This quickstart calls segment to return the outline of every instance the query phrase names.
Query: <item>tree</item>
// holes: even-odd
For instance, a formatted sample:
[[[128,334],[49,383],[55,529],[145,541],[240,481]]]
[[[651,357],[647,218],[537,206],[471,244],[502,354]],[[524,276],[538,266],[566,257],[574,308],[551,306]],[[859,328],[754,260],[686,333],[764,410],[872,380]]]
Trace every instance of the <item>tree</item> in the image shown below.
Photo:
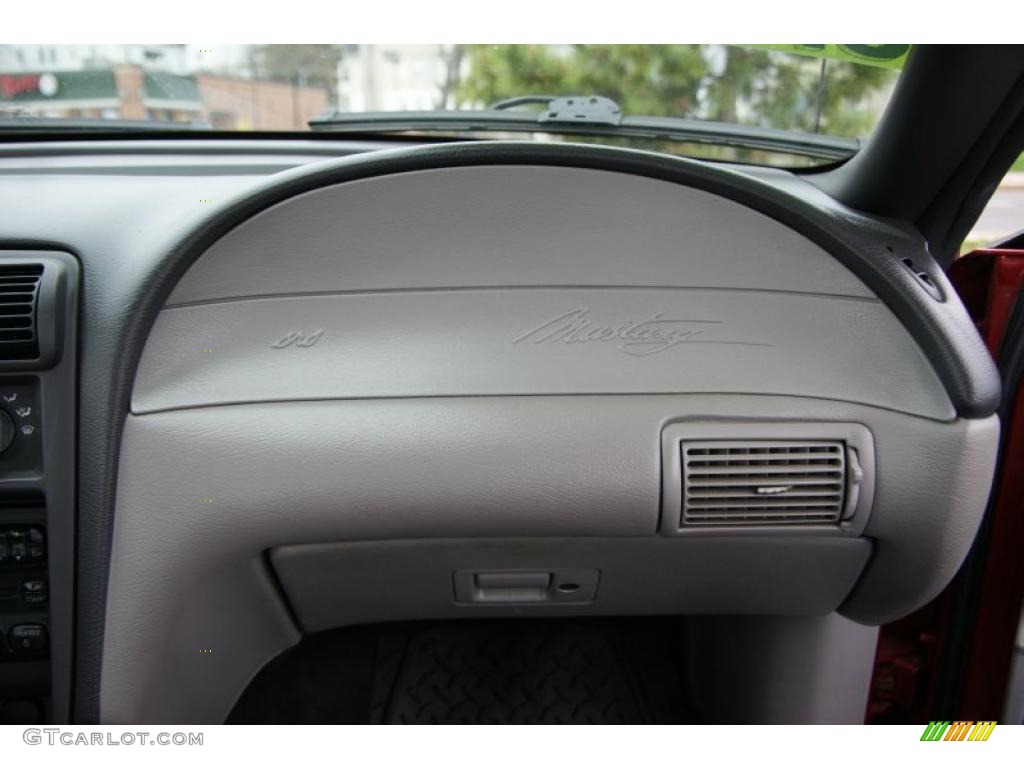
[[[327,90],[329,103],[337,103],[337,69],[342,56],[342,46],[331,44],[273,44],[254,47],[250,60],[253,78],[265,79],[293,84],[320,87]]]
[[[477,45],[466,47],[467,71],[458,89],[457,101],[464,106],[483,106],[505,98],[527,94],[552,95],[595,94],[611,98],[621,106],[625,114],[686,117],[744,123],[762,126],[856,136],[868,132],[876,120],[865,106],[894,82],[896,72],[842,61],[822,61],[775,51],[727,46],[574,45],[570,46],[514,45]]]
[[[441,56],[444,67],[444,77],[439,87],[440,91],[436,105],[436,109],[443,109],[450,108],[457,92],[465,53],[465,46],[460,44],[454,44],[449,46],[441,46]]]

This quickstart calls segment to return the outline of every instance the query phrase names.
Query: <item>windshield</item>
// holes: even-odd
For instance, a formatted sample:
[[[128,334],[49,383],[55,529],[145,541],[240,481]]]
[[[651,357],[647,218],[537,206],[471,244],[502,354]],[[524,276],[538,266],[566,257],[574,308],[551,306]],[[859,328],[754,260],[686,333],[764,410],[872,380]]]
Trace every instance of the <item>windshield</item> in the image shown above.
[[[96,128],[97,121],[126,130],[161,128],[251,132],[309,131],[311,119],[342,125],[349,116],[374,114],[375,123],[360,122],[362,132],[392,131],[380,113],[466,113],[489,109],[499,102],[525,96],[543,97],[507,108],[528,117],[543,112],[547,98],[590,94],[612,100],[626,117],[674,118],[853,139],[865,137],[874,127],[890,95],[909,45],[821,45],[755,46],[693,45],[236,45],[81,45],[0,45],[0,123],[52,129]],[[686,134],[658,134],[648,121],[643,131],[602,130],[569,138],[642,147],[725,160],[775,163],[777,151],[743,141],[687,140]],[[404,133],[484,134],[490,138],[572,134],[565,126],[493,125],[483,120],[464,126],[429,121],[421,114],[418,123],[400,126]],[[849,156],[857,147],[850,141],[834,153],[816,158]],[[813,151],[803,159],[814,162]]]

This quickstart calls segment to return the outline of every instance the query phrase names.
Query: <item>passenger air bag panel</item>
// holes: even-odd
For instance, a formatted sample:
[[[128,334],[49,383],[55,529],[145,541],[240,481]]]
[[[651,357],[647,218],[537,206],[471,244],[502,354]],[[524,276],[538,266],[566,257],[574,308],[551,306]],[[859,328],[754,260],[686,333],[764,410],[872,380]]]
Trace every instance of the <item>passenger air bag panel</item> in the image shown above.
[[[943,384],[903,322],[851,271],[810,239],[758,211],[706,191],[650,178],[584,168],[484,166],[409,172],[329,186],[277,203],[231,230],[209,248],[182,277],[152,329],[139,366],[131,404],[134,413],[233,403],[325,399],[503,395],[734,393],[817,397],[861,403],[942,420],[957,416]]]
[[[907,331],[881,302],[871,300],[752,291],[535,288],[531,289],[445,290],[273,298],[226,302],[164,309],[153,330],[138,372],[132,401],[134,413],[225,403],[345,398],[498,395],[727,392],[825,397],[869,404],[944,419],[954,415],[941,384]]]

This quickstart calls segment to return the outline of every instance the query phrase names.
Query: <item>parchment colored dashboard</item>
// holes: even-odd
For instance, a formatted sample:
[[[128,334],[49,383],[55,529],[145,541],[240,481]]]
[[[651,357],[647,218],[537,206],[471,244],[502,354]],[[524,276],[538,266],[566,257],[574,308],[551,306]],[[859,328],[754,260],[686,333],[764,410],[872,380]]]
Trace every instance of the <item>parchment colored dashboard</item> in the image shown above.
[[[174,651],[200,640],[189,628],[230,636],[237,632],[216,606],[245,604],[259,638],[216,673],[223,699],[203,697],[215,717],[261,664],[295,640],[262,579],[259,554],[298,544],[273,560],[299,623],[321,628],[353,621],[465,612],[421,585],[450,583],[452,572],[413,565],[432,559],[430,541],[455,541],[476,568],[474,540],[504,540],[501,567],[540,563],[526,541],[548,541],[545,558],[599,570],[606,589],[590,604],[539,607],[572,613],[638,610],[813,613],[838,608],[869,623],[901,614],[931,596],[966,550],[987,485],[998,430],[993,419],[964,420],[924,346],[876,291],[817,242],[777,219],[718,193],[623,170],[538,162],[488,163],[483,157],[475,164],[403,169],[340,183],[324,182],[265,207],[211,244],[177,283],[152,327],[136,376],[122,453],[108,609],[103,696],[105,717],[115,720],[183,714],[199,693],[154,700],[195,661]],[[810,529],[738,530],[665,542],[658,438],[666,424],[695,419],[730,421],[851,421],[867,426],[877,448],[877,497],[859,532]],[[378,555],[392,576],[360,579],[371,594],[386,581],[396,598],[356,610],[351,592],[326,604],[308,581],[346,582],[347,558],[303,560],[303,545],[421,540],[394,562],[386,549]],[[681,579],[720,584],[711,607],[686,590],[651,594],[643,571],[616,558],[616,538],[674,552]],[[714,560],[745,563],[746,574],[788,600],[749,600],[727,589]],[[806,566],[780,580],[767,551],[792,545]],[[927,456],[947,469],[939,484],[905,442],[908,436],[935,449]],[[187,540],[187,566],[142,542]],[[797,586],[814,578],[827,590],[813,599]],[[576,553],[577,540],[606,542],[589,555]],[[826,551],[838,570],[827,578],[816,555]],[[140,650],[163,646],[158,667]],[[864,570],[868,541],[877,542],[871,565]],[[185,495],[209,497],[206,510]],[[688,548],[714,557],[698,562]]]
[[[963,307],[915,231],[848,210],[792,173],[730,169],[625,150],[480,141],[312,162],[259,179],[210,181],[224,195],[203,209],[188,181],[117,180],[117,200],[83,200],[83,217],[106,214],[107,240],[59,221],[48,239],[19,235],[9,242],[72,251],[84,262],[83,420],[109,416],[111,429],[82,430],[83,509],[97,525],[80,535],[108,564],[83,599],[81,635],[102,639],[97,718],[109,722],[207,722],[223,719],[257,670],[307,633],[357,622],[480,616],[687,614],[841,616],[871,626],[905,615],[937,594],[955,573],[974,538],[989,490],[998,441],[998,378]],[[667,504],[664,434],[714,439],[715,424],[758,465],[757,451],[841,451],[834,521],[733,518],[698,530]],[[583,601],[475,603],[452,591],[461,574],[525,570],[591,574],[595,592]],[[742,487],[782,505],[795,486],[744,480]],[[197,647],[231,650],[197,658]],[[801,494],[805,510],[823,504]]]

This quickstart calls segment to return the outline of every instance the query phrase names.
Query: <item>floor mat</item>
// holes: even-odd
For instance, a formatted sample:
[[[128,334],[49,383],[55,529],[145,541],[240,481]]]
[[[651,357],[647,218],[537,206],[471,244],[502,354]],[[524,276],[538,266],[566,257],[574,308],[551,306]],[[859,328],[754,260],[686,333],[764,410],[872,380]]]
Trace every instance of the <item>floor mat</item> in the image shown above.
[[[337,631],[310,638],[263,670],[241,699],[229,722],[354,722],[444,724],[670,723],[691,722],[683,697],[685,688],[679,662],[683,647],[672,619],[498,620],[421,623]],[[364,665],[371,656],[367,644],[373,645],[371,670]],[[291,711],[274,713],[285,705]]]

